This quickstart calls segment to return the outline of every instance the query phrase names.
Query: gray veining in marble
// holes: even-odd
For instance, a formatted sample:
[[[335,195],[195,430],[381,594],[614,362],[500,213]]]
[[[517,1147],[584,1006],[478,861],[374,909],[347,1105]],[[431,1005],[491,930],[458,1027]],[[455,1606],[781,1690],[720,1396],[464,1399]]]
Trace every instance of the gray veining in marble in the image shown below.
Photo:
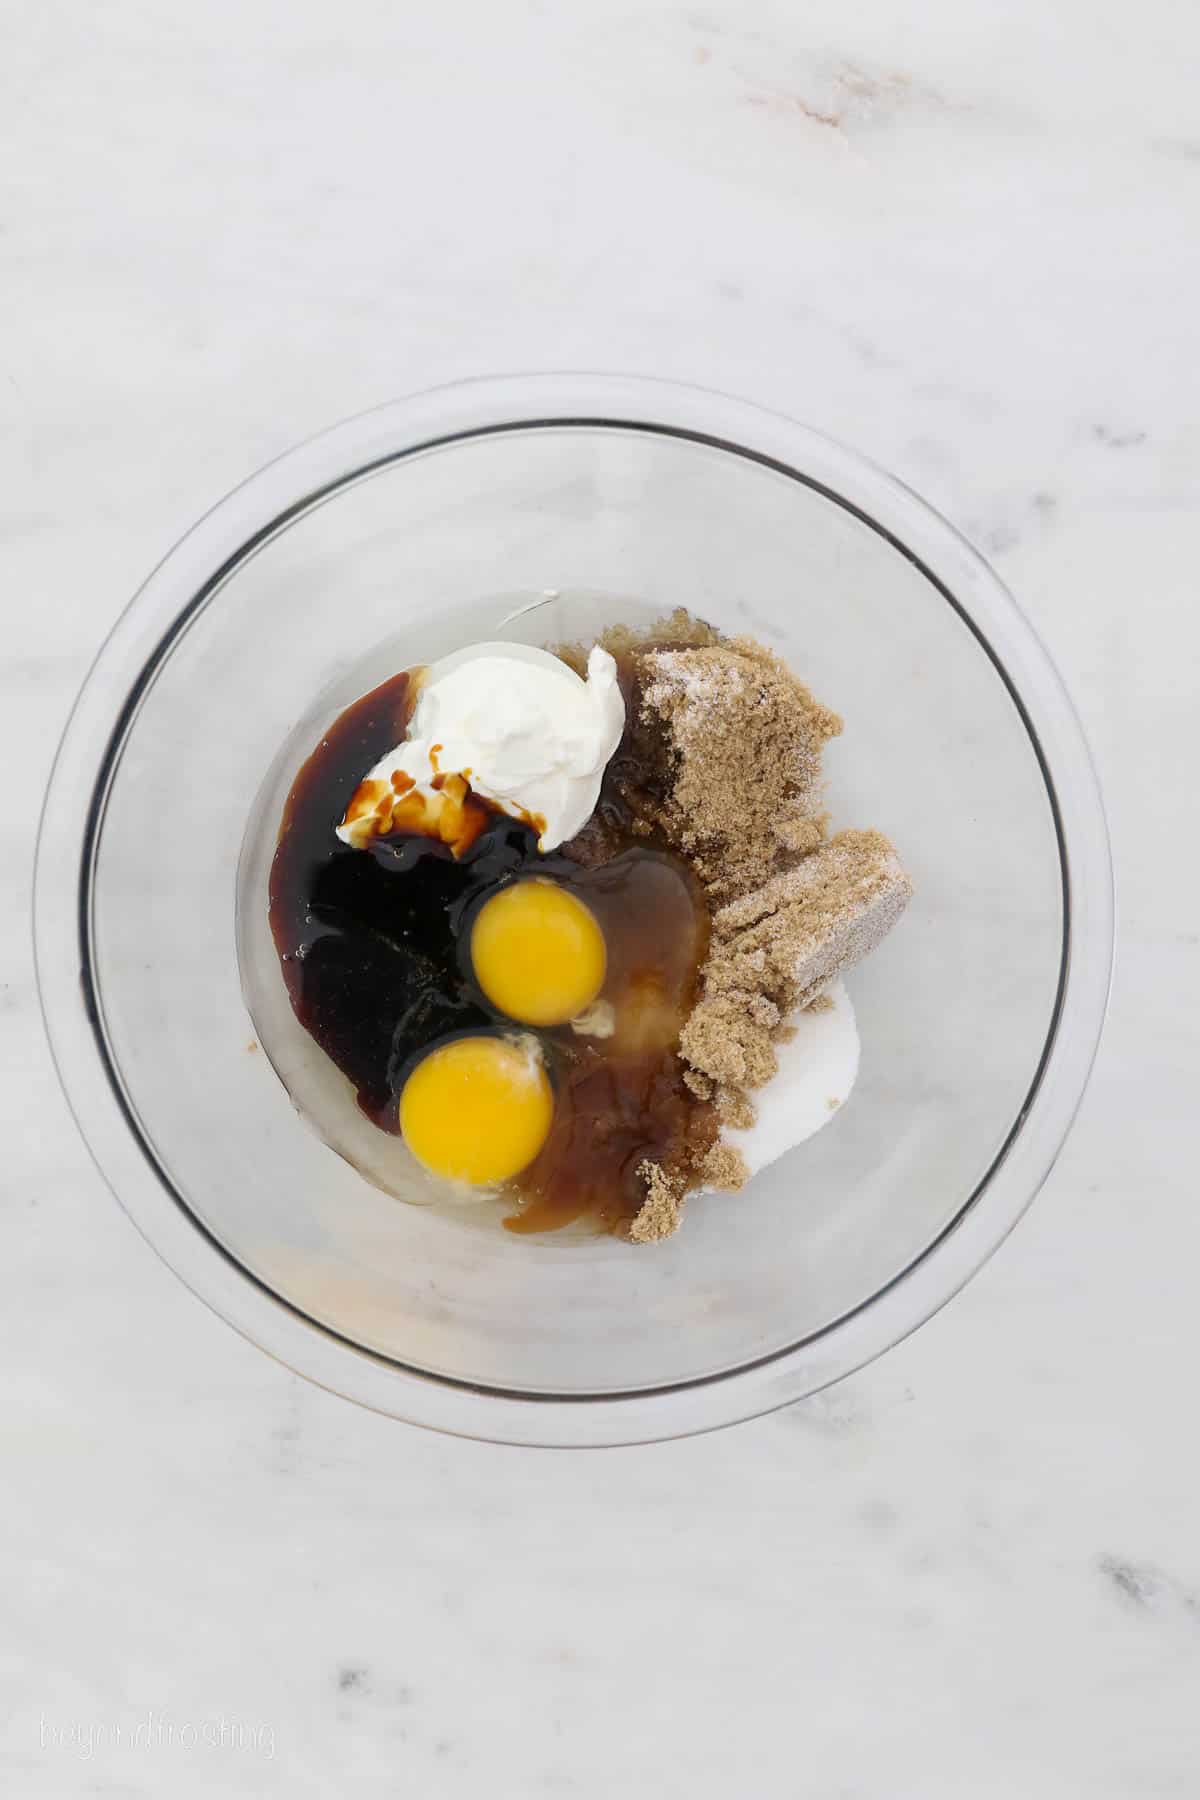
[[[193,8],[8,0],[0,85],[7,153],[0,221],[0,767],[0,1171],[4,1464],[0,1493],[0,1786],[16,1800],[305,1795],[704,1800],[1193,1800],[1200,1788],[1200,1550],[1196,1429],[1200,948],[1195,790],[1200,546],[1200,13],[1167,0],[893,6],[885,0],[709,0],[705,5],[452,1],[445,6],[218,0]],[[468,372],[588,364],[676,375],[773,403],[857,445],[921,489],[995,559],[1068,676],[1107,786],[1123,913],[1111,1026],[1077,1130],[1038,1204],[987,1269],[950,1307],[892,1355],[818,1399],[716,1438],[586,1457],[491,1449],[408,1431],[297,1382],[207,1314],[157,1262],[107,1195],[74,1133],[40,1037],[28,942],[28,873],[39,799],[69,702],[100,640],[149,567],[199,513],[253,468],[328,422],[396,393]]]

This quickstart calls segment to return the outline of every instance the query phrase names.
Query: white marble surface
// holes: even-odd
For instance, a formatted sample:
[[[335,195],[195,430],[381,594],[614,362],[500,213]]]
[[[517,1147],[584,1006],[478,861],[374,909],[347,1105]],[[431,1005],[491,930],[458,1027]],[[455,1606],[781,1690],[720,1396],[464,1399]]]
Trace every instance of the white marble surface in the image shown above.
[[[214,0],[193,8],[8,0],[0,96],[8,152],[0,214],[0,599],[5,629],[0,675],[0,1103],[4,1373],[0,1548],[0,1786],[19,1800],[222,1796],[762,1796],[769,1800],[1188,1800],[1200,1790],[1200,1554],[1195,1394],[1200,943],[1194,801],[1200,422],[1200,14],[1172,0],[964,0],[902,9],[885,0],[712,0],[707,4]],[[553,1455],[443,1441],[359,1412],[275,1367],[192,1301],[125,1222],[78,1143],[41,1043],[28,948],[27,879],[39,796],[69,700],[101,638],[149,565],[212,499],[293,440],[383,397],[463,373],[584,363],[680,375],[771,402],[861,446],[929,494],[995,558],[1068,674],[1106,781],[1121,886],[1121,962],[1109,1033],[1077,1131],[1034,1211],[965,1295],[883,1362],[815,1401],[715,1438],[599,1455]]]

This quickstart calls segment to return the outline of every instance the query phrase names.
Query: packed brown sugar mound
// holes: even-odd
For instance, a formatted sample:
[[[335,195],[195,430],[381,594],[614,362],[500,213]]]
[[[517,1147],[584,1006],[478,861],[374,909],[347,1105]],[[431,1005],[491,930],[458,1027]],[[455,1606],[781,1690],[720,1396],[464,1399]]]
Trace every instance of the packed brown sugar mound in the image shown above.
[[[680,1048],[702,1091],[755,1088],[769,1080],[776,1070],[775,1045],[788,1014],[819,1001],[830,984],[874,949],[902,913],[912,889],[889,842],[876,831],[846,831],[808,853],[763,884],[718,909],[713,919],[713,937],[702,977],[702,994],[683,1029]]]
[[[875,947],[906,906],[912,888],[888,840],[876,831],[848,830],[830,838],[821,795],[821,753],[843,725],[776,656],[748,637],[723,641],[709,628],[677,613],[639,647],[627,635],[614,647],[633,660],[631,699],[641,767],[657,761],[663,779],[624,794],[646,831],[660,834],[694,867],[712,907],[712,935],[694,1006],[681,1031],[680,1052],[693,1094],[730,1126],[747,1126],[754,1118],[753,1091],[769,1081],[777,1068],[776,1049],[797,1009],[821,1005],[828,986]],[[628,1234],[637,1242],[654,1242],[677,1230],[687,1192],[701,1187],[737,1189],[747,1177],[739,1152],[721,1138],[689,1174],[647,1163],[641,1169],[647,1197]]]
[[[664,728],[670,745],[672,781],[658,820],[669,837],[683,850],[713,897],[740,894],[763,879],[764,874],[818,845],[826,832],[820,802],[821,753],[825,743],[843,729],[840,717],[823,707],[777,657],[752,640],[740,639],[727,644],[648,651],[640,660],[642,715]]]

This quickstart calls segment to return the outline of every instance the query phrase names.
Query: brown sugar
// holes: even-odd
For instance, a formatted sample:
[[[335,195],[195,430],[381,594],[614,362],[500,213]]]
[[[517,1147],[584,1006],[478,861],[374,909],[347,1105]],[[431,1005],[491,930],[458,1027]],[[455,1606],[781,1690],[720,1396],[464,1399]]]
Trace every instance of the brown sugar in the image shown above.
[[[893,925],[911,897],[912,887],[889,841],[877,831],[846,830],[749,893],[721,907],[714,916],[713,933],[719,947],[714,958],[710,951],[709,983],[726,968],[730,984],[747,965],[761,970],[759,986],[783,1010],[812,1005],[840,975],[870,953]]]
[[[749,1178],[747,1166],[742,1152],[734,1146],[719,1140],[708,1154],[702,1172],[705,1184],[719,1190],[736,1191],[743,1187]]]
[[[772,869],[818,845],[826,833],[819,786],[822,747],[843,728],[837,715],[823,707],[775,655],[747,638],[729,643],[647,650],[638,661],[643,719],[659,723],[667,735],[672,779],[658,821],[669,838],[683,850],[712,896],[735,896]]]
[[[551,646],[554,653],[581,676],[585,676],[591,646],[594,641],[610,653],[619,663],[643,656],[649,648],[697,648],[718,645],[724,641],[717,629],[696,618],[684,608],[677,608],[645,628],[618,624],[606,627],[596,637],[585,642],[564,643]]]
[[[684,1176],[671,1174],[658,1163],[644,1160],[637,1172],[645,1184],[646,1198],[641,1208],[629,1225],[627,1235],[631,1242],[644,1243],[658,1241],[674,1234],[681,1224],[686,1195],[690,1187],[702,1186],[723,1191],[737,1191],[748,1181],[748,1172],[743,1155],[736,1147],[718,1139],[698,1166],[695,1179],[690,1181]]]
[[[600,639],[622,666],[627,705],[627,734],[611,766],[613,787],[635,831],[664,842],[686,859],[705,890],[713,925],[695,1000],[678,1036],[685,1082],[698,1110],[725,1131],[749,1128],[756,1118],[751,1094],[776,1074],[778,1046],[793,1033],[789,1020],[802,1008],[826,1008],[830,985],[876,946],[906,906],[912,887],[887,839],[875,831],[847,830],[830,839],[821,793],[821,755],[843,725],[773,653],[749,638],[725,640],[712,628],[677,612],[642,636],[621,627]],[[737,1189],[748,1179],[741,1153],[722,1135],[703,1152],[639,1165],[647,1198],[627,1230],[634,1243],[656,1242],[678,1230],[686,1195],[697,1187]],[[607,855],[605,823],[598,815],[567,853],[585,863]]]
[[[682,1030],[680,1050],[691,1068],[719,1088],[758,1088],[777,1070],[775,1045],[784,1039],[786,1015],[807,1006],[822,1006],[828,986],[873,949],[899,916],[911,895],[911,885],[888,841],[877,832],[846,831],[715,913],[700,997]]]
[[[637,1243],[654,1242],[673,1235],[679,1228],[683,1194],[682,1182],[670,1178],[659,1164],[644,1160],[637,1172],[646,1185],[646,1200],[630,1225],[628,1233],[630,1241]]]

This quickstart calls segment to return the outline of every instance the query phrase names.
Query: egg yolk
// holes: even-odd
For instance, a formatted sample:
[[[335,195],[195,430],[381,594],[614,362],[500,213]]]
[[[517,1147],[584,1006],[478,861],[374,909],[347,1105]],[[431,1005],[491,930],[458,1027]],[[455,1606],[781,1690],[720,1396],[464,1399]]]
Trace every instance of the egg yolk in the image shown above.
[[[552,1091],[535,1041],[528,1039],[516,1042],[496,1037],[479,1036],[452,1040],[432,1050],[416,1066],[402,1090],[398,1112],[402,1135],[413,1155],[434,1175],[473,1185],[486,1185],[506,1180],[529,1165],[548,1136],[553,1112]]]
[[[604,935],[592,912],[566,889],[547,879],[535,878],[515,882],[484,903],[473,926],[470,949],[476,980],[491,1003],[511,1018],[539,1027],[561,1024],[579,1015],[597,998],[607,970]]]

